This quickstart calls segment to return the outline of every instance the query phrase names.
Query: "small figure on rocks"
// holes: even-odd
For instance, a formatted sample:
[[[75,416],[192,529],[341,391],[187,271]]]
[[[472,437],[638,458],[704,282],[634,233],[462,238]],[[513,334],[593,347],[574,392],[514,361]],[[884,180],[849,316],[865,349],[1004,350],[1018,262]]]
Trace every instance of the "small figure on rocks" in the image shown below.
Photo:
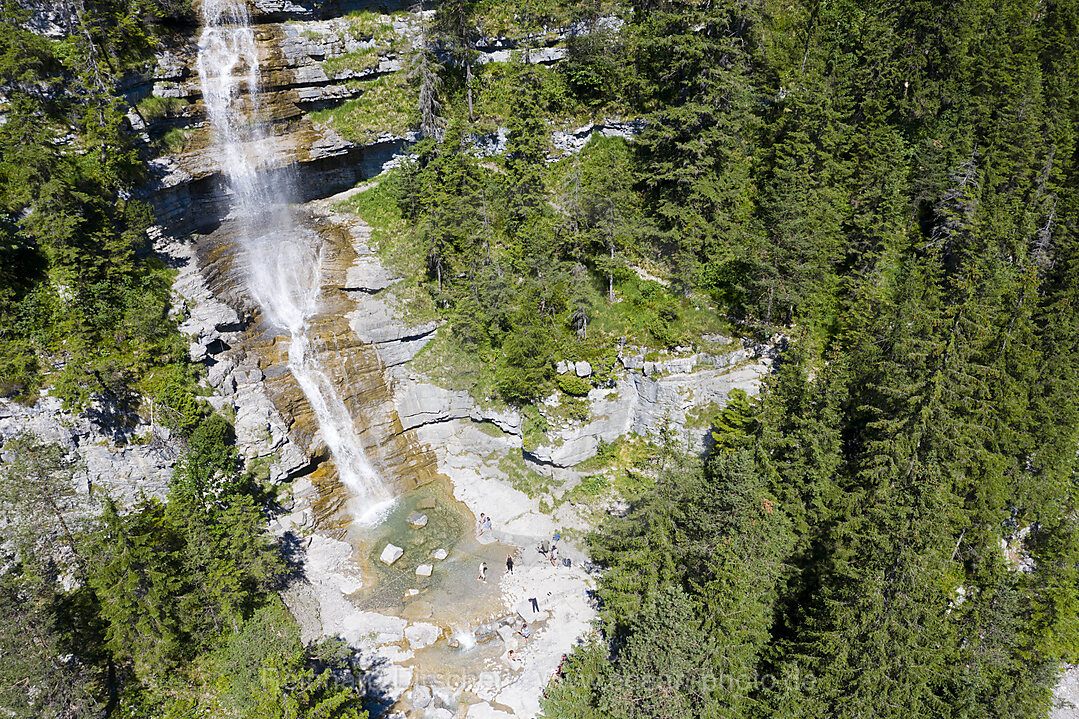
[[[537,613],[540,611],[538,605],[537,599],[534,597],[529,598],[533,612]]]
[[[557,562],[559,554],[557,545],[552,545],[549,555],[550,561],[552,566],[557,566]]]
[[[506,561],[507,571],[512,574],[513,573],[514,563],[512,555],[508,555]]]
[[[487,566],[486,562],[482,562],[479,569],[479,573],[477,579],[482,582],[486,583]]]
[[[526,622],[519,631],[519,633],[523,638],[528,639],[530,636],[531,632]]]
[[[482,526],[484,531],[490,532],[492,529],[492,518],[489,516],[487,516],[484,521]]]
[[[478,534],[482,535],[484,531],[486,519],[485,513],[482,513],[477,521],[478,530]]]

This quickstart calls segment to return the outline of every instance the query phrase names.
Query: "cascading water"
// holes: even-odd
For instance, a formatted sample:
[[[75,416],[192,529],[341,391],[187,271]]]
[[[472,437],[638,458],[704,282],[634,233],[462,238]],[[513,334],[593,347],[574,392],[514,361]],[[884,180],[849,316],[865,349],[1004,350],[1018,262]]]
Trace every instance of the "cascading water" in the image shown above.
[[[233,209],[247,273],[247,287],[270,323],[290,334],[288,366],[315,414],[324,441],[332,454],[341,480],[353,492],[360,522],[373,522],[382,517],[393,502],[389,491],[365,455],[350,412],[322,366],[308,333],[308,324],[319,307],[322,258],[317,235],[297,222],[288,204],[292,195],[286,172],[265,172],[273,153],[259,117],[259,72],[258,51],[245,0],[202,0],[201,7],[203,30],[199,40],[198,70],[206,109],[220,153],[220,164],[234,194]]]

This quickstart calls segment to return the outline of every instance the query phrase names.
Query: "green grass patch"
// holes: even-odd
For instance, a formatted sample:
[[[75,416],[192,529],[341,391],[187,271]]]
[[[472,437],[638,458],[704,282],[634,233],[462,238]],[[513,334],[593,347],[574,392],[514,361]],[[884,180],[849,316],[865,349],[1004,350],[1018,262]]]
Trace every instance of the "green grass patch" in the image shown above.
[[[578,464],[576,467],[579,471],[592,472],[613,466],[618,461],[621,448],[625,442],[624,438],[620,437],[613,442],[608,443],[600,440],[596,454],[592,457]]]
[[[485,434],[492,437],[502,437],[506,435],[500,427],[492,422],[486,421],[475,423],[479,430]]]
[[[511,485],[519,491],[534,499],[550,492],[554,485],[554,480],[536,472],[529,467],[520,453],[514,452],[505,452],[499,457],[497,466],[506,476]]]
[[[549,443],[547,433],[549,424],[546,418],[535,405],[525,405],[522,409],[522,420],[523,446],[528,449]]]
[[[567,501],[589,503],[594,501],[608,492],[611,486],[611,482],[610,477],[602,474],[592,474],[584,477],[579,484],[566,493],[564,499]]]
[[[336,107],[313,112],[308,116],[317,125],[327,125],[346,139],[359,144],[371,143],[381,135],[388,133],[399,136],[414,128],[418,122],[417,95],[415,89],[409,85],[402,73],[394,73],[371,80],[355,81],[356,86],[362,88],[363,94]]]
[[[594,473],[606,469],[647,468],[659,450],[653,443],[646,438],[635,434],[631,434],[618,438],[610,443],[601,441],[594,456],[580,463],[576,467],[577,471]]]
[[[713,401],[706,405],[690,408],[686,413],[686,427],[693,429],[701,429],[714,426],[717,420],[722,413],[722,409],[719,404]]]
[[[721,333],[731,335],[731,327],[711,301],[703,297],[684,297],[676,295],[655,280],[643,280],[631,271],[616,273],[616,295],[619,301],[612,303],[603,300],[594,304],[590,331],[616,337],[626,337],[630,343],[657,350],[694,342],[703,334]]]
[[[573,5],[557,0],[540,0],[526,4],[508,3],[503,0],[480,0],[473,11],[476,22],[486,35],[493,37],[503,37],[519,39],[529,35],[534,45],[554,40],[561,29],[568,28],[572,19]]]
[[[370,39],[379,40],[385,40],[395,35],[391,17],[371,10],[356,10],[349,13],[346,17],[349,23],[349,31],[355,39],[366,40]]]
[[[363,48],[341,56],[328,59],[320,64],[327,77],[336,79],[350,72],[362,72],[377,68],[380,61],[380,55],[377,47]]]
[[[560,397],[559,403],[548,411],[549,415],[554,418],[576,422],[587,422],[591,417],[591,406],[585,398],[568,395]]]
[[[179,115],[189,104],[187,100],[180,98],[149,96],[138,102],[135,107],[140,116],[148,122],[159,120],[171,115]]]
[[[435,338],[425,346],[413,361],[413,368],[426,376],[437,385],[451,389],[467,391],[478,402],[486,405],[501,404],[497,398],[495,374],[493,370],[494,359],[461,344],[445,327],[436,332]],[[425,291],[415,298],[418,303],[427,295]]]
[[[378,177],[364,189],[336,205],[336,209],[350,212],[357,215],[372,227],[372,237],[378,249],[408,232],[408,224],[401,212],[398,202],[395,183],[395,170]],[[414,269],[410,266],[400,268],[406,271]]]
[[[161,139],[161,143],[168,153],[175,154],[179,154],[185,150],[194,131],[193,129],[183,128],[171,128],[162,135]]]

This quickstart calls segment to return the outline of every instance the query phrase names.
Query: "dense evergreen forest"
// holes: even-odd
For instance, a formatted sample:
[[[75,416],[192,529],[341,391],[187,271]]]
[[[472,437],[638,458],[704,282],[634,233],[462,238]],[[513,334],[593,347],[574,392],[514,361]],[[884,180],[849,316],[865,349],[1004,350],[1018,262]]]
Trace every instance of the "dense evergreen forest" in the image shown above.
[[[382,232],[384,247],[412,268],[413,304],[447,320],[452,331],[439,358],[470,374],[483,397],[526,407],[554,390],[577,396],[605,382],[621,342],[661,351],[720,330],[782,345],[781,358],[759,399],[733,402],[717,423],[714,448],[701,467],[668,447],[654,479],[588,540],[600,578],[601,624],[547,689],[547,717],[1025,717],[1045,715],[1061,662],[1079,662],[1079,543],[1075,463],[1079,425],[1079,6],[1073,0],[752,2],[447,0],[434,4],[425,44],[408,58],[421,136],[409,161],[350,203]],[[359,716],[359,698],[342,677],[347,651],[332,643],[307,648],[275,592],[289,576],[285,550],[265,538],[264,513],[272,498],[240,466],[227,421],[198,398],[197,375],[169,313],[170,272],[147,252],[148,208],[130,199],[152,152],[130,129],[116,84],[125,73],[145,71],[161,34],[192,19],[182,0],[89,0],[72,7],[64,39],[48,39],[27,29],[25,10],[8,0],[0,31],[0,393],[30,400],[44,387],[78,410],[101,399],[135,413],[146,397],[165,407],[188,448],[166,503],[149,501],[131,510],[108,505],[72,525],[64,504],[73,469],[60,450],[26,435],[5,445],[4,508],[27,521],[7,534],[0,585],[0,694],[15,716],[177,716],[208,707],[235,717]],[[614,117],[637,123],[634,139],[594,138],[578,154],[555,153],[550,130]],[[495,35],[511,37],[518,51],[510,63],[477,63],[477,42]],[[554,26],[570,28],[560,63],[530,63]],[[555,373],[555,359],[589,359],[598,370],[588,380]],[[507,129],[505,154],[477,153],[476,139],[500,127]]]
[[[681,318],[706,297],[743,333],[785,336],[785,352],[760,401],[726,412],[703,472],[670,460],[656,481],[589,540],[594,558],[607,570],[601,580],[602,628],[591,644],[576,651],[547,695],[547,717],[832,716],[1032,716],[1046,711],[1060,662],[1079,660],[1075,463],[1077,419],[1076,245],[1079,10],[1072,2],[940,3],[739,3],[531,4],[518,15],[525,51],[559,11],[575,20],[565,61],[551,69],[522,62],[498,70],[469,67],[469,17],[490,15],[485,4],[450,3],[438,10],[435,41],[455,50],[444,87],[447,126],[434,122],[396,188],[400,211],[427,262],[425,288],[456,330],[456,340],[497,367],[494,388],[507,402],[528,402],[549,392],[552,356],[608,357],[619,334],[660,349],[685,340]],[[578,155],[549,165],[548,122],[581,115],[639,117],[646,123],[635,143],[596,139]],[[496,163],[475,157],[469,134],[499,112],[484,89],[508,78],[508,153]],[[655,267],[670,283],[643,282],[626,269],[629,262]],[[616,289],[635,315],[628,326],[610,320]]]

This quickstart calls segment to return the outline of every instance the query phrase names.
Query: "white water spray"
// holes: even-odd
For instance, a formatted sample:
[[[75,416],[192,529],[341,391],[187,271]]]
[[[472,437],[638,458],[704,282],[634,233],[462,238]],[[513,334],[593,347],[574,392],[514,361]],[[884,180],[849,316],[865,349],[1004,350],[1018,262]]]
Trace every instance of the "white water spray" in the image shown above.
[[[198,70],[206,109],[220,153],[220,164],[234,194],[233,209],[237,223],[237,233],[247,269],[248,289],[270,323],[290,334],[288,366],[314,412],[324,440],[332,454],[341,480],[354,493],[360,522],[377,523],[392,504],[391,494],[366,456],[350,413],[323,367],[308,335],[309,323],[319,307],[322,259],[317,234],[297,224],[288,204],[292,193],[285,172],[265,173],[264,168],[274,154],[260,118],[258,49],[244,0],[203,0],[201,7],[203,30],[199,40]]]

